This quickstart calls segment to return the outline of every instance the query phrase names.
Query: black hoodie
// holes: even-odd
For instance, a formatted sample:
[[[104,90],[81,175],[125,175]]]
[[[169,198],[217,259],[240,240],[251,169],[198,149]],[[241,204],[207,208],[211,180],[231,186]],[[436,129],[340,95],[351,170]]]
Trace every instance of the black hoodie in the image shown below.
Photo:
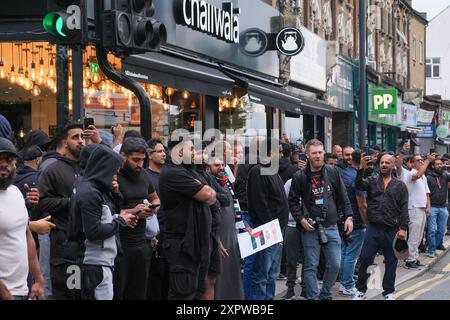
[[[125,226],[125,221],[121,217],[117,215],[113,217],[116,211],[113,203],[111,194],[112,190],[112,178],[122,164],[124,159],[110,148],[99,144],[92,152],[87,161],[83,176],[76,186],[75,203],[75,216],[80,219],[75,219],[74,224],[81,222],[82,228],[74,228],[81,231],[77,238],[85,239],[84,244],[85,248],[84,253],[83,263],[86,264],[108,266],[113,266],[117,252],[117,248],[115,236],[118,231],[120,226]]]
[[[247,194],[248,198],[248,209],[255,227],[262,225],[278,218],[281,228],[286,227],[288,220],[289,208],[283,182],[278,174],[268,175],[261,175],[261,169],[266,166],[259,164],[251,166],[248,172]]]
[[[282,179],[283,183],[285,183],[290,179],[292,178],[296,171],[300,170],[297,166],[293,165],[291,161],[289,159],[285,158],[281,158],[279,161],[279,169],[278,173]]]
[[[56,229],[62,230],[66,230],[66,228],[69,212],[69,204],[72,193],[75,180],[80,173],[79,164],[75,161],[71,160],[58,154],[57,161],[49,165],[39,176],[39,186],[40,200],[39,204],[41,211],[46,211],[52,216],[52,220],[56,225]]]

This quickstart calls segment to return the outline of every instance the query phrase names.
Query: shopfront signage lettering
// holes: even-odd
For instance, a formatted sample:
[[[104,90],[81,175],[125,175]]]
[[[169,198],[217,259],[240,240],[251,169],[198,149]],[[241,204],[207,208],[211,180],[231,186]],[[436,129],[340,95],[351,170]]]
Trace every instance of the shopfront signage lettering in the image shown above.
[[[234,8],[231,2],[222,3],[222,9],[215,6],[203,0],[179,0],[175,2],[175,11],[176,23],[186,25],[193,29],[206,33],[225,41],[238,44],[239,42],[239,8]]]
[[[148,80],[149,78],[148,76],[138,73],[133,72],[128,70],[125,70],[125,75],[130,76],[136,78]]]
[[[375,114],[397,114],[397,89],[372,89],[372,112]]]

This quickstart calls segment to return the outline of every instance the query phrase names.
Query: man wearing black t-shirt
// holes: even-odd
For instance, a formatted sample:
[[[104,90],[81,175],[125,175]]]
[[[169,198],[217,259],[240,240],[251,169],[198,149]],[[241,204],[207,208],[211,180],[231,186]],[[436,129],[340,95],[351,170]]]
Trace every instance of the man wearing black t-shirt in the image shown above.
[[[123,300],[144,300],[146,296],[148,279],[152,250],[151,246],[148,245],[145,234],[146,226],[146,218],[154,214],[158,211],[159,207],[152,209],[146,205],[144,205],[147,201],[153,205],[160,204],[159,198],[155,191],[150,176],[143,170],[143,166],[148,146],[142,138],[127,138],[123,143],[121,149],[121,154],[126,160],[118,175],[119,189],[122,195],[123,199],[122,209],[138,209],[137,214],[139,218],[137,225],[134,229],[127,227],[120,230],[120,240],[122,247],[123,254],[118,256],[115,263],[114,286],[114,299]]]
[[[194,146],[191,140],[185,139],[181,142],[175,141],[169,143],[169,155],[161,171],[159,182],[159,188],[161,200],[161,210],[164,211],[165,221],[163,246],[169,266],[169,300],[190,300],[194,299],[197,291],[199,271],[201,265],[208,263],[210,246],[211,218],[211,212],[209,206],[216,203],[216,194],[214,190],[205,184],[200,176],[194,169],[193,162],[195,153]]]
[[[353,214],[346,190],[337,167],[324,164],[324,150],[322,142],[313,138],[306,145],[306,153],[310,164],[305,170],[297,171],[293,178],[289,195],[289,203],[291,214],[303,230],[302,238],[305,258],[304,273],[307,300],[331,300],[331,289],[337,278],[340,266],[341,254],[341,240],[337,226],[340,210],[343,214],[344,228],[346,234],[351,234],[353,227],[352,218]],[[323,286],[319,293],[317,282],[317,270],[321,248],[326,258],[326,269],[323,279]]]

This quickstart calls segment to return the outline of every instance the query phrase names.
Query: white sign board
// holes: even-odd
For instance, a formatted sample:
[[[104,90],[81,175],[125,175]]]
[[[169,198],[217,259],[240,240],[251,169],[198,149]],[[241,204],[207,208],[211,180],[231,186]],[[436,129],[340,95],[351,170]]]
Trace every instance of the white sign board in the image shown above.
[[[305,44],[304,49],[298,54],[292,57],[291,58],[291,63],[290,67],[291,75],[291,80],[300,84],[303,84],[322,91],[326,91],[326,41],[316,35],[304,27],[300,27],[300,30],[304,38]]]
[[[238,234],[238,240],[241,256],[241,258],[244,258],[267,248],[275,244],[279,243],[283,241],[279,220],[277,219],[271,221],[252,230],[251,236],[248,232]]]

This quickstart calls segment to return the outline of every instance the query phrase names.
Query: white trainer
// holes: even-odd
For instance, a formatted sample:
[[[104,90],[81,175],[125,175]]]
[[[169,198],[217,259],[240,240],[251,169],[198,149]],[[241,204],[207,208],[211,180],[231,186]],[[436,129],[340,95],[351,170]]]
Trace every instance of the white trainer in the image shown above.
[[[339,290],[339,294],[345,296],[353,297],[358,291],[355,287],[354,287],[350,289],[346,289],[345,287],[341,286]]]
[[[362,300],[366,299],[366,297],[365,293],[361,292],[357,290],[352,300]]]
[[[385,300],[395,300],[394,294],[390,293],[392,294],[388,294],[384,296]]]

